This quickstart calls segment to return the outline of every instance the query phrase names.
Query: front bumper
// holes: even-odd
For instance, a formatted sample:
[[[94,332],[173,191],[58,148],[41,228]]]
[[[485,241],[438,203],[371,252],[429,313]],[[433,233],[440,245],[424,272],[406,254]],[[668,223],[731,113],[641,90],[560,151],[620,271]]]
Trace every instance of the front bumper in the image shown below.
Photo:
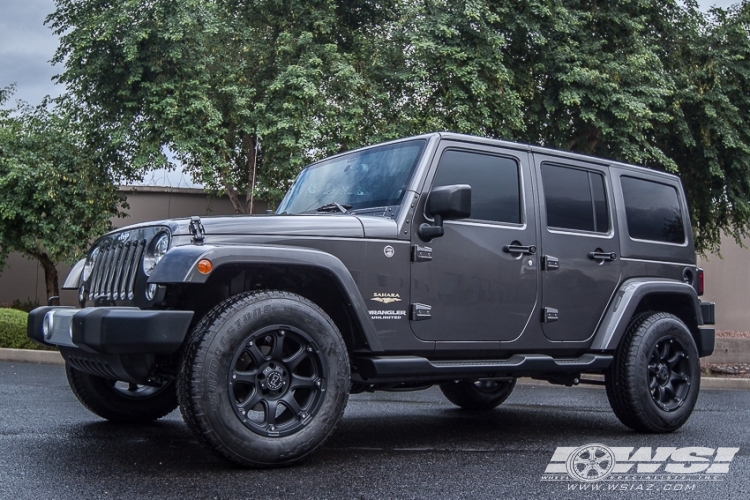
[[[94,353],[125,354],[172,354],[182,345],[193,316],[193,311],[141,310],[137,308],[121,307],[95,307],[80,309],[69,307],[41,307],[29,312],[27,328],[28,337],[42,344],[68,348],[77,348]]]

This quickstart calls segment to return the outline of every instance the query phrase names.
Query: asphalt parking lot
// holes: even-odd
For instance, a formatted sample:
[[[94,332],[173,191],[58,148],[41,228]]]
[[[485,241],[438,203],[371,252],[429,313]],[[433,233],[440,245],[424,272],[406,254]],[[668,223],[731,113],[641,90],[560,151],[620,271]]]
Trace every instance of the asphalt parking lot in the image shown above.
[[[194,440],[176,412],[149,426],[112,425],[87,412],[68,390],[62,366],[0,362],[0,499],[172,498],[177,499],[347,498],[368,499],[395,498],[536,498],[655,498],[750,499],[750,392],[703,390],[692,419],[679,431],[670,435],[641,435],[625,429],[611,413],[603,390],[596,388],[569,388],[521,384],[503,406],[491,412],[467,413],[450,406],[437,389],[410,393],[382,393],[353,395],[338,429],[325,446],[306,463],[290,468],[270,470],[242,470],[214,457]],[[583,482],[541,480],[557,447],[576,447],[596,442],[611,447],[709,447],[739,447],[725,474],[716,474],[709,480],[679,479],[600,481],[598,490]]]

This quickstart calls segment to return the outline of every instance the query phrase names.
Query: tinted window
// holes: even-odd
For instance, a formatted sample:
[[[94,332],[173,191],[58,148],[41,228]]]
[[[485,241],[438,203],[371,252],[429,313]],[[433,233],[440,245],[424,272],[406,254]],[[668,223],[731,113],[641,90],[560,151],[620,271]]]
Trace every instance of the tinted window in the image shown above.
[[[628,177],[622,177],[621,182],[626,211],[627,224],[629,234],[631,238],[680,244],[685,242],[685,233],[681,209],[676,189],[671,186],[645,180]]]
[[[460,151],[448,150],[443,153],[434,182],[434,187],[457,184],[469,184],[472,188],[472,194],[471,219],[521,224],[521,217],[519,181],[519,171],[517,162],[512,159],[484,154]]]
[[[601,174],[578,169],[542,164],[542,171],[548,227],[605,233],[609,230],[609,219],[604,178]]]

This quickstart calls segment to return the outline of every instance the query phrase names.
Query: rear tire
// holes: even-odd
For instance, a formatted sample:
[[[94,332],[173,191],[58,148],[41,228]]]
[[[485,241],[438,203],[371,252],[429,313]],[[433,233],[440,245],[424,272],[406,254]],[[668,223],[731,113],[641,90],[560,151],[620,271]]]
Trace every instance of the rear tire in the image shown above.
[[[222,457],[245,467],[268,467],[289,465],[308,457],[332,434],[342,415],[347,402],[350,379],[349,360],[345,344],[335,324],[317,305],[298,295],[276,291],[239,294],[219,304],[202,319],[191,334],[178,380],[178,392],[182,414],[189,427],[207,447]]]
[[[448,400],[454,404],[464,409],[471,410],[487,410],[494,409],[505,401],[511,395],[516,383],[516,379],[509,381],[473,381],[461,380],[440,384],[440,389]]]
[[[92,375],[78,370],[66,364],[66,373],[69,384],[75,396],[91,412],[105,419],[119,423],[144,423],[159,419],[176,409],[178,405],[175,382],[170,382],[160,387],[155,387],[119,382]]]
[[[671,432],[681,427],[688,420],[696,403],[700,387],[700,371],[698,351],[693,338],[685,323],[670,313],[658,312],[642,314],[632,320],[616,353],[613,363],[605,377],[606,393],[614,413],[623,424],[636,431],[655,433]]]

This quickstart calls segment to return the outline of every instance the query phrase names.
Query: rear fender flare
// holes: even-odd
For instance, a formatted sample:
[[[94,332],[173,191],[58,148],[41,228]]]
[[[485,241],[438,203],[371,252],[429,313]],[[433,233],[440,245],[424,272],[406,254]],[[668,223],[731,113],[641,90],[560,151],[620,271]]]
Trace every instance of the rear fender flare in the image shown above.
[[[649,295],[657,293],[668,293],[674,295],[684,295],[691,305],[698,325],[703,324],[699,298],[691,285],[687,283],[671,280],[655,280],[651,278],[634,278],[624,282],[614,296],[601,323],[598,328],[590,349],[594,351],[614,351],[618,346],[630,321],[641,301]],[[697,332],[692,332],[694,336]]]

